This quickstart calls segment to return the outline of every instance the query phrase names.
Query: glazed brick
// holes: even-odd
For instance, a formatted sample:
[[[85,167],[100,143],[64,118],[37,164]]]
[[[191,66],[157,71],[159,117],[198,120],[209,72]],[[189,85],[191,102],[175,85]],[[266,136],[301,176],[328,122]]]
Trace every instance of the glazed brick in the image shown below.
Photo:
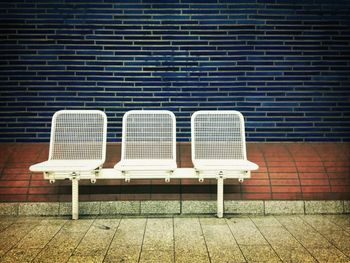
[[[55,202],[59,201],[59,199],[57,195],[28,195],[27,200],[25,201],[30,202]],[[63,201],[67,201],[69,200],[65,200]],[[71,197],[70,200],[68,201],[71,201]]]
[[[350,141],[347,117],[350,108],[347,98],[349,87],[349,53],[347,48],[350,19],[347,14],[350,4],[345,1],[339,5],[329,0],[305,2],[249,0],[232,1],[216,0],[156,1],[142,0],[94,1],[84,0],[55,3],[42,0],[26,3],[21,0],[14,0],[11,4],[5,2],[0,4],[4,14],[0,23],[1,51],[0,76],[2,91],[0,113],[7,119],[0,126],[1,142],[36,142],[49,140],[49,128],[52,114],[59,109],[100,109],[117,118],[118,125],[123,114],[130,109],[172,109],[178,118],[178,141],[190,141],[190,115],[197,110],[240,110],[246,116],[247,140],[260,142],[303,141],[325,141],[341,142]],[[120,132],[115,133],[109,132],[108,141],[121,141]],[[23,87],[22,96],[15,95],[14,88]],[[35,118],[46,114],[47,119]],[[305,161],[296,156],[295,161]],[[332,10],[324,14],[323,9]],[[68,91],[79,92],[72,95]],[[174,89],[167,92],[168,86]]]
[[[243,185],[242,188],[242,192],[247,193],[264,193],[271,192],[270,186],[247,186]]]
[[[5,202],[23,202],[27,201],[27,196],[26,194],[22,195],[16,194],[18,195],[10,195],[4,194],[0,194],[0,201]]]
[[[20,195],[27,194],[28,188],[24,187],[23,188],[21,187],[18,188],[14,187],[8,187],[4,188],[1,188],[1,193],[0,195]]]
[[[269,172],[269,174],[270,178],[279,179],[283,178],[287,179],[298,178],[298,173],[294,172],[282,172],[283,170],[283,168],[281,172]]]
[[[301,185],[306,186],[329,186],[330,183],[329,180],[325,179],[316,179],[312,178],[314,179],[301,179],[300,182],[301,180]]]
[[[299,185],[300,183],[298,179],[271,179],[271,184],[272,186],[276,186],[293,185]]]
[[[272,197],[271,193],[246,193],[242,194],[242,199],[249,200],[271,200],[272,198]]]
[[[327,186],[320,186],[316,185],[318,186],[312,185],[314,186],[302,186],[302,189],[303,193],[323,193],[330,192],[331,190],[329,185]]]
[[[29,185],[29,181],[0,181],[0,189],[2,189],[4,187],[28,187]]]
[[[310,179],[316,178],[319,179],[328,178],[328,177],[327,173],[323,172],[310,172],[308,173],[299,173],[299,177],[303,180],[304,178],[305,180]]]
[[[286,185],[288,186],[272,186],[272,192],[275,193],[297,193],[301,192],[301,190],[300,186]]]

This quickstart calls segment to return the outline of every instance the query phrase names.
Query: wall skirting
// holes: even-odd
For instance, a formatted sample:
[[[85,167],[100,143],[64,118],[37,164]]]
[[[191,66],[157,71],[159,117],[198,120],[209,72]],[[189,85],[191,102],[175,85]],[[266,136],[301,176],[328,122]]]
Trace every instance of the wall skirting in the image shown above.
[[[79,204],[80,215],[94,216],[99,215],[140,215],[144,216],[151,215],[172,215],[176,214],[189,215],[215,215],[216,211],[216,201],[199,201],[195,200],[181,201],[150,201],[105,201],[83,202]],[[227,200],[224,206],[226,216],[229,215],[261,215],[304,214],[343,214],[350,213],[350,200],[334,200],[282,201],[236,200],[238,201]],[[0,203],[0,216],[67,216],[71,215],[71,202],[28,202],[24,203],[20,202],[14,203]]]

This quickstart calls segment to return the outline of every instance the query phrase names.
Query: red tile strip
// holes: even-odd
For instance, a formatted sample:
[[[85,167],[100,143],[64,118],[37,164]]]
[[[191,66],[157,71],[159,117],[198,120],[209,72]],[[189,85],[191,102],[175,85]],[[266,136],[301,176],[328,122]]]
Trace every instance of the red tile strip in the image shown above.
[[[350,200],[350,143],[247,143],[248,159],[259,164],[259,170],[252,172],[251,177],[240,184],[235,180],[226,180],[224,192],[226,200],[323,200],[335,199]],[[0,202],[36,202],[71,201],[71,186],[69,181],[59,181],[54,184],[44,181],[41,173],[31,173],[28,169],[31,164],[47,159],[49,145],[44,143],[26,144],[0,144],[2,150],[0,154]],[[134,180],[128,183],[118,180],[100,180],[94,186],[88,181],[80,181],[80,201],[136,200],[216,200],[216,180],[206,180],[203,184],[195,180],[172,180],[169,184],[161,180]],[[189,143],[179,143],[177,148],[178,152],[178,167],[192,167],[191,154],[191,148]],[[120,144],[108,144],[107,151],[107,158],[104,167],[111,168],[120,158]]]

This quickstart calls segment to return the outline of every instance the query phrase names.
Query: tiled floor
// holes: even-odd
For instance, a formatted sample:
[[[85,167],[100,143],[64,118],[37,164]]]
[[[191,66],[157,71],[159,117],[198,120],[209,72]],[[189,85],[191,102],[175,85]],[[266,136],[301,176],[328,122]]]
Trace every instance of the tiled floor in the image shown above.
[[[174,217],[156,218],[152,217],[92,218],[85,218],[75,221],[58,217],[51,218],[47,217],[30,218],[26,217],[0,217],[0,262],[131,262],[150,262],[154,263],[179,262],[194,263],[207,262],[301,262],[350,262],[350,215],[311,215],[309,216],[276,216],[254,217],[234,217],[222,219],[211,217]]]

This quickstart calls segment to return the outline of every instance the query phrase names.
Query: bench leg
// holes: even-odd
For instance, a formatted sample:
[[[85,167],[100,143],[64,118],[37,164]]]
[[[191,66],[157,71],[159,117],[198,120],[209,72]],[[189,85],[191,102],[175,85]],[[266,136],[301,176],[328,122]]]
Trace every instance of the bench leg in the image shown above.
[[[218,218],[222,218],[223,217],[224,205],[223,195],[224,193],[224,179],[221,177],[220,176],[217,180],[217,216]]]
[[[72,219],[77,220],[79,216],[79,180],[75,178],[73,178],[72,181]]]

